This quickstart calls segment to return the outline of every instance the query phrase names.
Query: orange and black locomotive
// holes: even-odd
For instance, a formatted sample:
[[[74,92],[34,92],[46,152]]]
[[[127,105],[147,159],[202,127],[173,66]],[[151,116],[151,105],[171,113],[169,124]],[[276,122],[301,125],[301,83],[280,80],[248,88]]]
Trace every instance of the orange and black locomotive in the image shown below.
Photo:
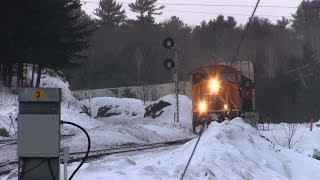
[[[229,66],[228,63],[224,62],[195,69],[191,72],[192,95],[193,109],[193,131],[196,131],[197,127],[203,125],[205,120],[208,123],[215,121],[221,122],[227,119],[231,119],[237,117],[241,117],[252,120],[256,118],[255,108],[253,66],[251,62],[247,61],[239,61],[241,62],[236,62],[234,66]]]

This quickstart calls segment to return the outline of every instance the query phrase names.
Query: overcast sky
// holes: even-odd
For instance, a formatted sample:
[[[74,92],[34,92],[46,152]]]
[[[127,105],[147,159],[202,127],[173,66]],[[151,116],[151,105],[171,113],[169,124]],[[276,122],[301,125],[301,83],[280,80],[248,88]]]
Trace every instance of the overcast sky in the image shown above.
[[[254,8],[254,7],[221,6],[209,6],[212,5],[236,5],[255,6],[257,0],[158,0],[157,3],[162,3],[166,4],[162,15],[156,17],[157,22],[165,20],[172,16],[176,15],[185,22],[190,25],[194,26],[199,24],[203,20],[208,21],[215,18],[220,14],[227,16],[233,16],[238,23],[246,23]],[[257,16],[268,18],[273,22],[275,22],[283,16],[290,18],[292,14],[297,10],[291,7],[296,7],[300,4],[302,0],[261,0],[260,6],[284,6],[289,8],[269,7],[259,7],[256,12]],[[83,0],[89,2],[84,4],[82,8],[87,12],[90,16],[95,17],[93,14],[94,9],[98,7],[99,0]],[[128,4],[136,0],[117,0],[118,3],[123,3],[123,6],[126,10],[128,17],[132,19],[136,19],[137,14],[130,11],[128,7]],[[188,5],[169,5],[171,4],[190,4]],[[189,5],[191,4],[200,4],[203,6]]]

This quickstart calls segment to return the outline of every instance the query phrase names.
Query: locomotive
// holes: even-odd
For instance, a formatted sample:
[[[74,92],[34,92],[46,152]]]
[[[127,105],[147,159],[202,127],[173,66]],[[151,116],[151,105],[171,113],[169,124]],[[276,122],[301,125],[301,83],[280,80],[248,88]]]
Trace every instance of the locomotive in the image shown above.
[[[255,92],[254,87],[253,64],[249,61],[236,61],[234,65],[230,66],[227,62],[222,62],[212,65],[196,68],[191,72],[192,100],[193,108],[192,106],[193,116],[192,123],[194,132],[198,132],[199,130],[205,123],[210,124],[210,122],[215,121],[221,122],[227,119],[232,119],[236,117],[243,117],[245,121],[254,126],[258,119],[258,115],[255,111]]]

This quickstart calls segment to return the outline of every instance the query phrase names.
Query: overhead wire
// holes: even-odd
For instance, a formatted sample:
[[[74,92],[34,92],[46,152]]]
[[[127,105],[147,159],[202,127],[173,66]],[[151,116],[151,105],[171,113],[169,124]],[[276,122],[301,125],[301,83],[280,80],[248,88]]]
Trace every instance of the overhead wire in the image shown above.
[[[233,65],[235,63],[237,55],[238,55],[240,47],[241,47],[243,39],[244,39],[245,35],[246,35],[252,20],[259,5],[260,1],[261,0],[258,0],[254,9],[247,25],[238,43],[236,51],[232,59],[230,64]]]
[[[236,16],[245,16],[249,17],[252,15],[248,14],[226,13],[217,13],[201,11],[197,11],[179,10],[168,9],[164,9],[161,11],[174,12],[188,13],[195,14],[200,14],[217,15]],[[253,7],[255,6],[245,5],[233,5],[215,4],[194,4],[166,3],[157,3],[155,4],[164,5],[171,5],[180,6],[178,5],[185,6],[203,6],[222,7]],[[282,17],[286,18],[290,18],[292,16],[285,15],[281,16],[281,15],[260,14],[258,15],[260,16],[274,18]],[[274,8],[278,7],[279,8],[296,8],[298,7],[288,6],[260,6],[258,7]],[[99,4],[99,2],[87,1],[81,1],[79,2],[95,4]],[[130,3],[126,2],[125,2],[117,2],[124,4],[127,8]]]
[[[196,3],[154,3],[157,5],[174,6],[196,6],[213,7],[236,7],[251,8],[256,7],[251,5],[232,4],[214,4]],[[262,5],[258,7],[261,8],[281,8],[294,9],[298,8],[295,6],[289,6],[271,5]],[[84,0],[79,2],[84,2],[94,4],[99,4],[99,2],[95,1],[88,1]],[[117,3],[124,4],[130,4],[129,2],[117,1]]]
[[[183,179],[185,175],[189,165],[191,161],[195,151],[197,147],[203,133],[205,127],[207,123],[207,121],[204,121],[203,127],[202,128],[200,132],[200,134],[194,147],[190,157],[189,158],[186,166],[183,172],[180,180],[184,180]]]
[[[227,14],[225,13],[216,13],[208,12],[196,11],[192,11],[176,10],[164,10],[162,11],[167,11],[182,12],[188,13],[203,14],[211,14],[216,15]],[[272,15],[266,15],[262,14],[258,16],[273,17],[288,17],[288,18],[292,16],[288,16]],[[229,14],[229,13],[226,15],[241,16],[246,16],[250,17],[252,15],[244,14]]]

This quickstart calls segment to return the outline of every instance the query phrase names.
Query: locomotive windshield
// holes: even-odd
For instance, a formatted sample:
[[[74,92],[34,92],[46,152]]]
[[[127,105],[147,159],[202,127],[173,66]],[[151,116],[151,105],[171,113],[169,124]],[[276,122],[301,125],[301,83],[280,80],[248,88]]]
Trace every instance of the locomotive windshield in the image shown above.
[[[237,79],[236,73],[229,73],[223,72],[225,73],[222,73],[221,77],[223,78],[221,79],[227,80],[233,83],[236,83]]]
[[[201,82],[206,79],[207,79],[208,75],[207,73],[203,73],[202,71],[202,73],[198,72],[195,72],[193,75],[192,80],[194,84],[197,84]]]

